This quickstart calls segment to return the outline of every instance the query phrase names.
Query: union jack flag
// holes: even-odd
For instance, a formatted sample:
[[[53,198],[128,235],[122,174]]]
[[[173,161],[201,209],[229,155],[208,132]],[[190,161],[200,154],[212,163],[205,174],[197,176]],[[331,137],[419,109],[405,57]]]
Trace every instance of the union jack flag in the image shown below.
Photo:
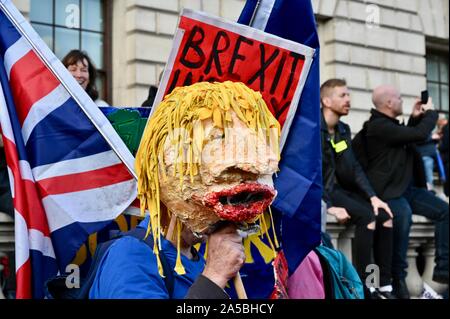
[[[44,298],[44,282],[58,273],[63,273],[75,256],[78,249],[90,234],[99,231],[125,210],[136,197],[136,183],[131,173],[134,159],[107,119],[9,0],[0,0],[0,121],[12,189],[15,215],[17,298]]]

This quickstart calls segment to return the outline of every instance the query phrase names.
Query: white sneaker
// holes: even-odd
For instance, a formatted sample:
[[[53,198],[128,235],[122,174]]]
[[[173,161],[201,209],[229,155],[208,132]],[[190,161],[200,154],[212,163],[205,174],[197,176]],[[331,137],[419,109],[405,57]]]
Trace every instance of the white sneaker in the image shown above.
[[[425,283],[424,282],[424,287],[422,293],[419,298],[420,299],[442,299],[444,298],[435,291],[428,285]]]

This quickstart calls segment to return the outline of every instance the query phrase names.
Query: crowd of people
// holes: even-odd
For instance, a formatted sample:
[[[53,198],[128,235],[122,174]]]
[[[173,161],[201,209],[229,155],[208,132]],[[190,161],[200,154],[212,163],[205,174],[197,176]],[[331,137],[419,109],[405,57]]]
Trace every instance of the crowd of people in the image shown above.
[[[405,279],[407,274],[407,250],[413,214],[424,216],[435,222],[435,240],[436,248],[433,281],[448,284],[449,219],[448,204],[437,195],[434,186],[434,170],[438,167],[439,176],[445,183],[445,193],[448,197],[448,121],[439,120],[438,132],[434,133],[439,114],[434,110],[432,98],[424,105],[417,99],[407,126],[397,120],[403,113],[403,103],[400,92],[393,86],[383,85],[374,89],[372,98],[373,108],[370,117],[356,137],[352,139],[352,129],[340,120],[349,114],[351,107],[350,91],[343,79],[330,79],[321,86],[321,135],[323,166],[323,204],[327,213],[334,216],[339,223],[355,225],[353,263],[363,283],[368,275],[367,268],[371,263],[380,267],[380,287],[366,287],[365,297],[371,299],[410,299]],[[97,277],[90,294],[91,298],[104,298],[121,296],[125,298],[158,297],[227,298],[223,291],[229,279],[235,276],[245,259],[241,239],[234,228],[227,227],[211,235],[209,243],[209,254],[206,262],[192,247],[199,239],[186,234],[186,246],[182,251],[184,263],[190,266],[187,277],[176,276],[176,292],[170,297],[161,278],[150,281],[145,278],[156,278],[158,274],[157,260],[146,259],[156,267],[145,269],[139,266],[151,251],[147,245],[132,238],[123,238],[109,253],[110,263],[103,264],[101,273]],[[64,65],[92,99],[100,106],[107,106],[106,102],[100,99],[96,84],[97,70],[86,52],[73,50],[62,59]],[[13,215],[13,209],[3,148],[0,143],[0,211]],[[163,244],[175,264],[177,242],[165,241]],[[143,106],[152,106],[158,88],[153,85]],[[120,276],[112,270],[116,267],[136,270]],[[139,227],[146,229],[149,220],[145,219]],[[136,258],[129,258],[130,254]]]
[[[400,92],[393,86],[383,85],[374,89],[372,96],[373,108],[369,119],[352,141],[350,127],[339,120],[348,114],[351,106],[348,88],[343,80],[333,79],[324,83],[321,88],[323,171],[324,194],[323,199],[326,203],[328,213],[335,216],[338,222],[356,225],[354,242],[355,250],[354,262],[362,280],[367,276],[366,266],[374,261],[380,268],[380,287],[376,289],[372,287],[366,291],[368,298],[397,299],[409,299],[410,295],[405,280],[407,273],[407,252],[412,221],[412,214],[422,215],[435,222],[435,242],[436,248],[433,280],[439,283],[448,284],[448,259],[449,229],[448,204],[434,193],[428,190],[431,180],[425,175],[434,173],[424,170],[428,160],[418,151],[418,145],[426,143],[435,128],[438,118],[431,97],[425,105],[417,98],[407,125],[402,124],[398,119],[403,113],[403,102]],[[448,174],[448,142],[443,137],[441,149]]]
[[[366,267],[373,263],[371,258],[373,253],[375,262],[380,268],[380,289],[369,291],[372,297],[378,294],[391,298],[391,269],[393,225],[392,221],[393,215],[388,205],[378,197],[352,150],[351,130],[349,126],[340,121],[341,117],[349,114],[350,108],[350,93],[344,80],[333,79],[324,83],[321,88],[322,120],[321,134],[322,138],[323,178],[324,191],[323,198],[327,205],[327,212],[335,217],[341,223],[351,222],[356,225],[354,242],[355,252],[353,260],[356,268],[364,283],[366,276]]]

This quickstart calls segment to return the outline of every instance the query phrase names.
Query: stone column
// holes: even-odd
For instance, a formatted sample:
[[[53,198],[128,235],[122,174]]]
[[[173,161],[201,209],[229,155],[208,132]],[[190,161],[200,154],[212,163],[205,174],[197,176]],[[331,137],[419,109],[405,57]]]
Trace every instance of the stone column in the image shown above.
[[[14,231],[14,220],[10,216],[0,212],[0,258],[4,256],[6,253],[14,251],[15,246]],[[2,291],[3,283],[0,276],[0,299],[6,299]],[[0,265],[0,274],[2,273],[3,269],[3,265]],[[12,268],[11,271],[15,271]]]
[[[0,255],[3,251],[4,253],[14,251],[14,222],[12,218],[10,216],[0,212]]]
[[[340,244],[339,237],[340,239],[340,234],[345,230],[345,226],[341,225],[339,225],[336,221],[335,217],[332,216],[327,214],[326,216],[327,220],[326,228],[326,232],[330,235],[332,243],[335,249],[339,249]]]
[[[435,249],[434,240],[430,240],[424,247],[424,252],[423,252],[425,259],[425,267],[424,272],[422,276],[423,281],[431,287],[435,291],[439,294],[442,294],[448,287],[448,285],[437,283],[432,280],[433,272],[435,264]]]
[[[344,253],[348,260],[353,263],[352,254],[352,245],[354,237],[354,233],[355,227],[353,226],[348,226],[350,227],[345,227],[343,231],[340,233],[338,245],[338,250],[339,250]]]
[[[331,225],[327,225],[327,233],[330,235],[332,244],[333,244],[334,248],[338,248],[339,246],[339,240],[340,234],[343,229],[342,226],[340,226],[336,224],[329,224]]]
[[[417,267],[416,258],[418,254],[416,250],[425,241],[411,238],[409,244],[407,256],[408,262],[408,267],[407,272],[408,274],[406,278],[406,282],[411,298],[417,298],[422,293],[423,289],[423,281],[418,271]]]

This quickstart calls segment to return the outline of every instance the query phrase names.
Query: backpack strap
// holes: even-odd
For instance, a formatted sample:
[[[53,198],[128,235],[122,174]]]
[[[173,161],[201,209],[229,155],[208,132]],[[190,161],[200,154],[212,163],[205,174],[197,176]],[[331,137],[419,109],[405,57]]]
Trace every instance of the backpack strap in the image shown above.
[[[98,244],[93,257],[92,256],[92,261],[88,272],[85,278],[81,282],[80,288],[78,294],[74,299],[89,299],[89,292],[94,282],[100,263],[103,257],[110,246],[115,242],[116,238],[115,238],[108,241]]]
[[[330,267],[325,257],[323,256],[318,248],[315,248],[314,251],[318,257],[322,268],[323,279],[325,294],[325,299],[327,300],[331,300],[335,299],[334,297],[334,293],[333,284],[332,280]]]
[[[45,282],[45,288],[47,297],[53,299],[89,299],[89,292],[94,281],[102,258],[105,253],[110,246],[114,243],[115,239],[111,239],[111,240],[98,244],[93,257],[92,256],[92,261],[88,271],[86,277],[80,279],[80,288],[76,289],[74,288],[70,290],[67,286],[66,281],[68,277],[67,275],[63,275],[52,278]]]
[[[172,298],[174,289],[174,274],[171,268],[163,251],[159,249],[159,255],[163,270],[164,277],[163,278],[170,298]],[[154,247],[153,237],[149,236],[145,239],[146,232],[145,228],[138,227],[128,232],[123,234],[122,236],[129,236],[133,237],[142,241],[150,247],[153,252],[153,245]]]

